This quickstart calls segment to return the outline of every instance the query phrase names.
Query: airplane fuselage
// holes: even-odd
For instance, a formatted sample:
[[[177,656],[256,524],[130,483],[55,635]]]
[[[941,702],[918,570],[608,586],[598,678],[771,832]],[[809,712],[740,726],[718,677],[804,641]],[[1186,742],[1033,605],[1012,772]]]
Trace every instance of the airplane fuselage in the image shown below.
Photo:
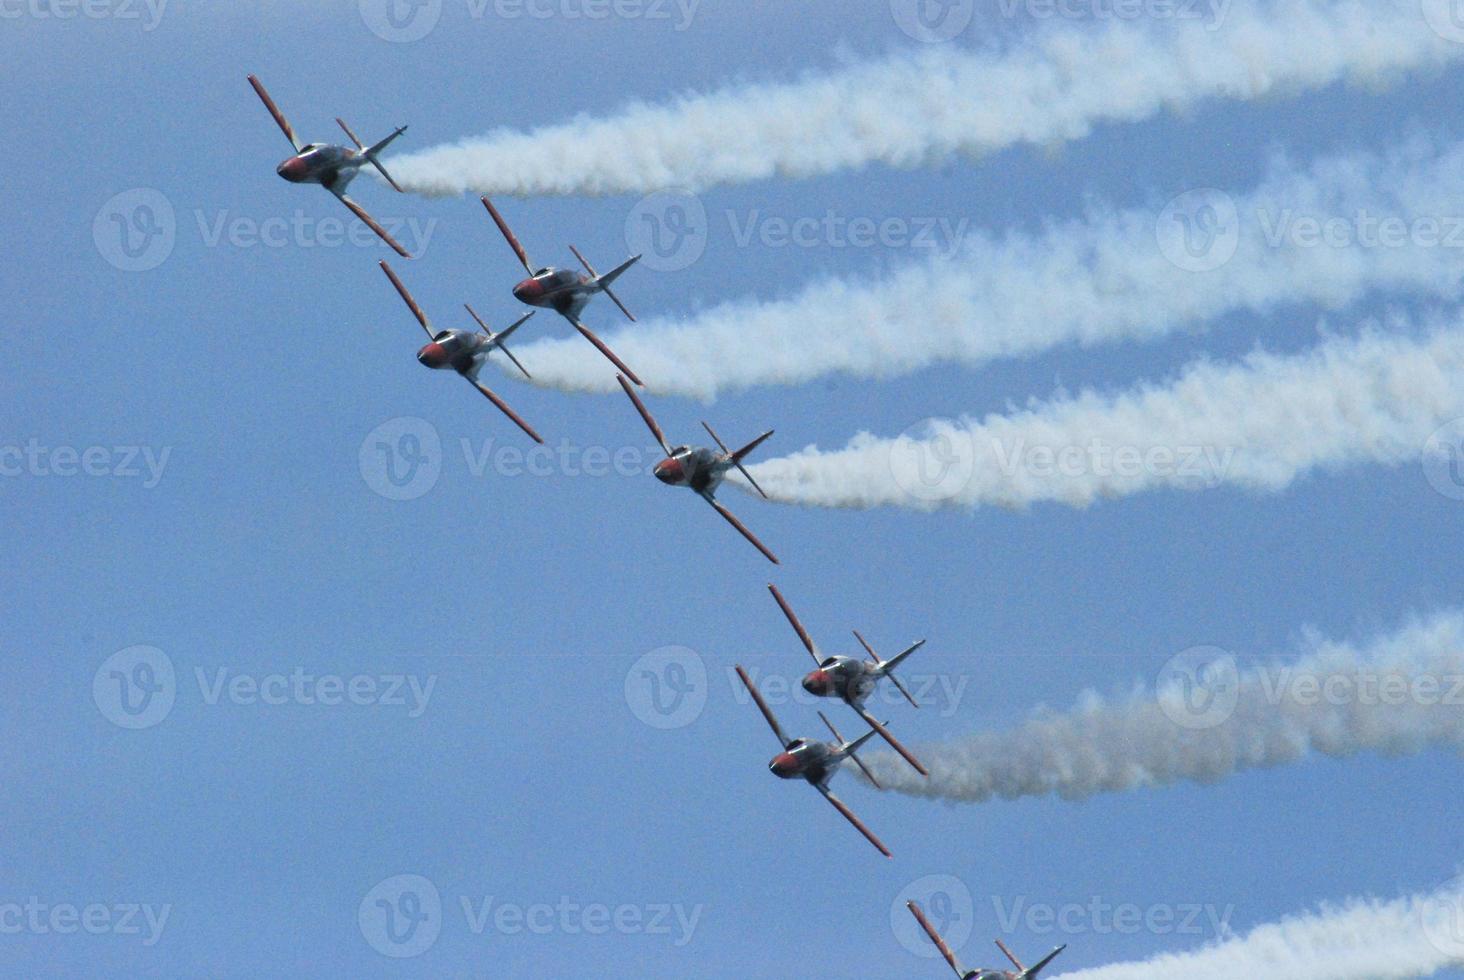
[[[788,779],[801,778],[816,786],[825,784],[842,761],[834,747],[821,741],[797,739],[792,746],[772,759],[769,764],[769,770],[779,778]]]
[[[513,296],[523,303],[540,308],[552,309],[572,320],[577,320],[594,292],[586,276],[572,270],[548,267],[513,286]]]
[[[421,348],[417,354],[418,362],[431,369],[451,369],[463,374],[471,374],[477,361],[486,351],[489,345],[487,337],[480,333],[464,330],[444,330],[437,333],[432,340]]]
[[[679,446],[674,448],[671,455],[656,464],[652,472],[659,481],[672,486],[686,486],[701,494],[712,494],[720,486],[731,464],[724,455],[707,448]]]
[[[806,675],[802,682],[804,689],[814,696],[839,698],[857,707],[863,704],[876,687],[879,678],[870,662],[847,656],[834,656],[824,659],[818,668]]]
[[[365,161],[362,155],[355,150],[347,147],[324,144],[312,144],[303,148],[301,152],[282,161],[277,168],[277,174],[284,179],[293,183],[314,183],[322,185],[341,193]]]

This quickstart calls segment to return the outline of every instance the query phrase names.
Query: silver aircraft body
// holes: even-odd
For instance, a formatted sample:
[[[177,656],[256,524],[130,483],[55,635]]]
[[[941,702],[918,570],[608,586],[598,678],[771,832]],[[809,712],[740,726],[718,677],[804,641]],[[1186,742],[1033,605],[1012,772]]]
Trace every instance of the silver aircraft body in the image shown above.
[[[292,127],[256,76],[250,74],[247,79],[289,142],[295,153],[277,165],[276,172],[280,177],[293,183],[318,184],[326,188],[399,255],[410,259],[410,254],[362,207],[346,195],[346,189],[359,171],[366,166],[373,166],[396,191],[402,191],[379,161],[379,154],[407,128],[403,125],[375,145],[363,146],[343,120],[337,117],[336,122],[352,141],[354,148],[325,143],[300,144]]]
[[[743,667],[738,665],[737,672],[783,749],[769,763],[770,772],[782,779],[803,779],[811,785],[877,849],[886,857],[891,857],[891,852],[869,828],[837,797],[828,788],[829,781],[845,761],[853,760],[877,788],[878,784],[855,753],[876,733],[872,730],[851,741],[846,741],[820,711],[820,716],[837,741],[832,743],[802,738],[789,739]]]
[[[1065,945],[1059,946],[1040,961],[1030,967],[1025,967],[1000,940],[995,941],[998,947],[1016,967],[1015,971],[995,969],[967,969],[962,966],[946,943],[915,902],[907,902],[908,908],[951,968],[961,980],[1036,980],[1040,972],[1065,949]]]
[[[543,443],[542,438],[501,398],[478,379],[482,367],[493,350],[499,350],[514,363],[525,376],[530,376],[505,345],[506,339],[534,314],[532,310],[501,332],[493,333],[470,305],[465,307],[479,327],[478,331],[455,329],[434,330],[425,314],[392,268],[382,260],[381,268],[430,339],[417,351],[417,360],[426,367],[437,370],[452,370],[464,378],[512,421],[536,442]]]
[[[604,292],[632,323],[635,318],[610,288],[615,279],[639,259],[640,255],[634,256],[603,275],[598,274],[572,244],[569,248],[587,271],[588,275],[569,269],[561,269],[550,266],[535,267],[517,238],[493,203],[485,196],[480,199],[529,276],[513,286],[512,295],[526,305],[554,310],[562,316],[624,375],[641,387],[644,383],[609,347],[581,321],[580,315],[593,296]]]
[[[917,641],[887,661],[881,660],[858,631],[852,631],[869,656],[869,660],[840,655],[823,657],[799,619],[776,586],[769,584],[768,589],[814,662],[816,666],[802,681],[803,688],[814,696],[837,698],[849,705],[919,773],[928,777],[928,770],[892,733],[866,710],[866,702],[882,680],[887,678],[914,707],[919,706],[894,674],[894,670],[907,658],[923,645],[924,640]]]
[[[717,444],[721,452],[702,447],[671,446],[654,418],[624,376],[618,374],[616,378],[667,456],[653,467],[653,475],[665,485],[687,487],[699,495],[772,563],[779,564],[778,559],[740,520],[715,498],[715,493],[731,469],[737,468],[759,494],[766,498],[765,494],[743,466],[742,460],[774,433],[771,429],[736,451],[729,450],[707,423],[703,420],[702,425]]]

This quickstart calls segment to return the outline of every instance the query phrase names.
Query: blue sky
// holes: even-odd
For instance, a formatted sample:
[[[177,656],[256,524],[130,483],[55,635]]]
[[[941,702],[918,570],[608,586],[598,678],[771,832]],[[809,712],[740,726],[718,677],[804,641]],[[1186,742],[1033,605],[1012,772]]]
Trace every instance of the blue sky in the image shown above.
[[[839,650],[855,626],[884,651],[925,636],[911,672],[965,683],[959,703],[890,711],[911,744],[1016,723],[1032,709],[1150,681],[1177,651],[1207,643],[1257,657],[1293,649],[1303,628],[1358,639],[1459,600],[1459,504],[1433,491],[1418,466],[1323,473],[1273,497],[1230,490],[1146,494],[1080,511],[1046,505],[1024,513],[836,512],[773,507],[730,493],[727,502],[785,561],[776,571],[687,494],[670,494],[645,475],[521,474],[498,450],[526,442],[463,384],[413,363],[420,334],[374,264],[391,253],[375,244],[316,244],[314,221],[346,213],[321,190],[288,186],[271,172],[287,149],[244,80],[257,72],[305,139],[333,138],[335,114],[370,140],[405,122],[410,149],[506,126],[524,128],[743,79],[774,79],[909,47],[883,4],[852,20],[843,4],[703,4],[691,20],[471,17],[455,3],[425,39],[389,44],[368,31],[355,2],[204,5],[173,0],[159,20],[18,17],[1,22],[5,267],[5,446],[93,453],[95,476],[29,471],[0,480],[17,561],[0,594],[11,693],[0,723],[0,902],[169,909],[157,939],[119,929],[0,936],[5,973],[136,976],[940,976],[944,968],[901,945],[897,895],[928,875],[956,875],[973,896],[962,959],[986,963],[994,935],[1032,956],[1064,940],[1068,970],[1197,946],[1211,933],[1117,932],[1090,916],[1070,935],[1001,921],[1018,904],[1224,909],[1238,931],[1332,898],[1422,892],[1455,872],[1461,850],[1455,755],[1310,761],[1209,786],[956,807],[873,793],[845,773],[833,785],[895,851],[880,859],[809,789],[770,779],[771,736],[732,685],[734,663],[797,678],[805,663],[764,586],[776,580],[818,640]],[[909,257],[894,249],[740,247],[726,215],[962,216],[984,229],[1033,228],[1099,200],[1136,208],[1197,187],[1250,188],[1278,146],[1304,158],[1339,149],[1387,147],[1421,126],[1450,140],[1464,136],[1458,69],[1366,93],[1343,88],[1110,128],[1056,151],[1021,149],[922,171],[868,170],[790,183],[764,182],[704,192],[712,229],[704,258],[681,271],[631,270],[618,292],[633,310],[660,316],[750,294],[781,296],[818,273],[873,274]],[[760,388],[706,405],[663,399],[651,403],[673,440],[707,417],[731,443],[776,426],[768,454],[1052,394],[1164,377],[1197,356],[1307,348],[1319,310],[1239,315],[1160,343],[1071,350],[974,371],[948,366],[882,384],[836,378],[796,389]],[[475,201],[397,197],[364,178],[355,194],[379,219],[415,218],[431,231],[419,258],[394,264],[437,323],[458,326],[464,300],[499,325],[513,319],[516,264]],[[506,200],[505,210],[533,255],[563,264],[571,241],[599,264],[621,259],[632,198]],[[644,451],[649,439],[623,398],[566,395],[488,379],[553,444]],[[114,725],[92,692],[107,659],[139,644],[162,652],[175,671],[172,710],[145,730]],[[161,265],[134,273],[111,264],[93,222],[113,195],[153,188],[175,211],[176,238]],[[383,956],[357,916],[399,874],[425,877],[441,898],[440,933],[417,957]],[[440,440],[439,477],[415,500],[388,500],[362,473],[372,431],[400,419]],[[703,709],[670,730],[648,725],[640,658],[669,645],[706,670]],[[228,682],[336,675],[373,702],[402,677],[405,704],[259,703]],[[209,229],[296,218],[307,229],[276,248]],[[556,907],[547,930],[513,929],[513,911]],[[815,732],[811,705],[780,705],[786,728]],[[567,326],[540,315],[523,332],[562,336]],[[1034,30],[983,13],[972,30]],[[595,905],[622,924],[594,935]],[[588,322],[609,328],[614,310],[595,304]],[[476,920],[489,898],[508,918]],[[431,692],[416,712],[409,681]]]

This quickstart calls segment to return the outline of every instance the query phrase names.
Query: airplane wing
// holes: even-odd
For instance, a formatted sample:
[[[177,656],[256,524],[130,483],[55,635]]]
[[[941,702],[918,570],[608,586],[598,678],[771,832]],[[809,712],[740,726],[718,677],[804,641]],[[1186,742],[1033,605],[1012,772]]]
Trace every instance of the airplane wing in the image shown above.
[[[907,906],[932,942],[958,977],[964,977],[967,973],[956,958],[947,944],[927,919],[917,903],[908,900]]]
[[[856,710],[868,725],[878,734],[918,772],[923,776],[929,777],[929,772],[911,752],[898,741],[888,729],[865,710],[856,706]]]
[[[425,314],[389,264],[383,260],[378,263],[410,310],[414,315],[430,339],[435,337]]]
[[[498,396],[484,385],[477,381],[464,375],[465,379],[471,384],[503,413],[537,443],[543,444],[543,439],[518,415]]]
[[[270,113],[276,123],[286,137],[293,149],[298,153],[300,145],[289,122],[278,108],[258,78],[252,74],[247,77],[249,82]]]
[[[792,742],[783,731],[775,716],[741,665],[737,665],[736,671],[744,684],[778,740],[781,747],[787,748]]]
[[[821,662],[814,643],[798,618],[775,585],[769,583],[768,588],[777,603],[804,646],[817,665]]]
[[[644,387],[644,383],[629,366],[624,363],[604,342],[577,319],[566,316],[576,330],[597,348],[624,375],[638,386]]]
[[[365,224],[387,244],[403,258],[412,258],[411,254],[404,249],[365,209],[338,190],[333,187],[328,186],[332,193],[359,219]]]
[[[482,202],[500,231],[527,272],[532,275],[534,271],[525,250],[489,198],[485,196],[480,198]]]
[[[840,800],[823,785],[816,786],[823,796],[877,849],[888,858],[893,856],[888,849],[858,817]]]
[[[668,457],[671,455],[671,448],[658,424],[634,390],[622,375],[616,375],[621,386],[632,401],[639,414],[652,433],[657,439],[659,444]]]
[[[781,564],[776,556],[764,545],[726,508],[709,494],[702,494],[703,498],[771,562],[775,564]]]

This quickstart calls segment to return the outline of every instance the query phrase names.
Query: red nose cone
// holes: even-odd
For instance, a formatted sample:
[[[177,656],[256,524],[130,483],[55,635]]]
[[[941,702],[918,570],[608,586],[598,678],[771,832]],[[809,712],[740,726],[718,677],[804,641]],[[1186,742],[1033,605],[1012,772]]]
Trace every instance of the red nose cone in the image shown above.
[[[684,478],[684,471],[680,462],[670,457],[656,464],[653,470],[655,477],[663,483],[674,485],[680,483]]]
[[[541,283],[533,278],[529,278],[522,281],[513,288],[513,295],[522,302],[531,303],[543,294],[543,287]]]
[[[797,775],[798,769],[797,761],[791,753],[784,753],[775,757],[769,764],[770,771],[781,778],[790,778]]]
[[[277,168],[278,175],[287,180],[294,182],[298,182],[304,179],[308,172],[308,166],[305,161],[297,157],[291,157],[280,164]]]
[[[449,363],[449,356],[442,346],[436,343],[429,343],[420,349],[417,355],[419,362],[430,368],[443,368]]]
[[[829,694],[832,688],[832,679],[828,673],[822,670],[815,670],[804,678],[802,685],[807,692],[819,696],[825,696]]]

